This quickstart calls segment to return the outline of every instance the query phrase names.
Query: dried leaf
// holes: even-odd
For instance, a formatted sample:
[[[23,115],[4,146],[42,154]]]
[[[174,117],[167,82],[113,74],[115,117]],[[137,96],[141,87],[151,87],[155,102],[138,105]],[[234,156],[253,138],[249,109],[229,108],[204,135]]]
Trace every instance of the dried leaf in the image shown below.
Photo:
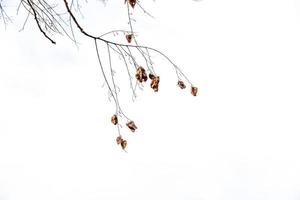
[[[134,8],[136,4],[136,0],[128,0],[130,5],[131,5],[132,8]]]
[[[144,68],[140,66],[140,67],[137,68],[136,74],[135,76],[137,80],[141,83],[144,81],[145,82],[146,82],[148,78],[146,72]]]
[[[128,43],[131,43],[133,36],[133,34],[126,34],[126,39]]]
[[[133,121],[131,121],[126,124],[129,129],[133,132],[136,132],[134,131],[138,128],[137,127]]]
[[[155,75],[154,75],[150,73],[149,76],[149,77],[151,80],[155,78]]]
[[[183,81],[178,81],[178,85],[181,89],[185,89],[186,87],[186,86]]]
[[[151,86],[151,88],[155,91],[153,92],[158,92],[159,83],[160,81],[160,77],[158,76],[154,76],[152,79],[150,86]]]
[[[196,96],[198,92],[198,88],[193,86],[191,88],[191,94],[194,96]]]
[[[118,145],[121,144],[123,140],[121,136],[118,136],[116,139],[116,141]]]
[[[124,151],[127,146],[127,141],[126,140],[122,140],[121,145],[121,146]]]
[[[118,124],[118,119],[116,115],[114,115],[111,117],[111,121],[114,125]]]

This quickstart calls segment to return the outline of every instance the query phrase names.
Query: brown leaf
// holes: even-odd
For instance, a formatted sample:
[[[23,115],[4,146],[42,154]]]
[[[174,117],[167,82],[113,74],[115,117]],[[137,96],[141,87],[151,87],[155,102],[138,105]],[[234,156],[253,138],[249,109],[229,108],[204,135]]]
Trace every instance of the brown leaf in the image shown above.
[[[116,139],[116,141],[118,145],[121,144],[123,140],[121,136],[118,136]]]
[[[125,36],[128,43],[132,43],[131,42],[133,38],[133,34],[126,34],[126,36]]]
[[[191,88],[191,94],[194,96],[196,96],[198,92],[198,88],[193,86]]]
[[[136,78],[141,84],[143,81],[146,82],[148,78],[146,72],[144,68],[140,66],[140,67],[137,68],[135,78],[136,76]]]
[[[114,115],[111,117],[111,121],[114,125],[118,124],[118,119],[116,115]]]
[[[132,8],[134,8],[136,4],[136,0],[128,0],[130,5],[131,5]]]
[[[153,92],[158,92],[159,83],[160,81],[160,77],[158,76],[154,76],[152,79],[150,86],[151,86],[151,88],[155,91]]]
[[[121,145],[121,146],[124,151],[127,146],[127,141],[126,140],[122,140]]]
[[[134,122],[135,121],[131,121],[126,124],[129,129],[133,132],[136,132],[134,131],[138,128],[137,127]]]
[[[183,81],[178,81],[178,85],[181,89],[185,89],[186,87],[186,86]]]
[[[151,80],[155,78],[155,74],[154,76],[151,72],[149,75],[149,77]]]

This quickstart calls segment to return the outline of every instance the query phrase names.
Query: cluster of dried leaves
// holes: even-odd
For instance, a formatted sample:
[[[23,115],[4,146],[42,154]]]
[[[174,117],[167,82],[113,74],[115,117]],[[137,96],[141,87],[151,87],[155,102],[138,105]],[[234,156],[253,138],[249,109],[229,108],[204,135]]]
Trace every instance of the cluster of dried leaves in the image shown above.
[[[139,66],[136,71],[136,75],[135,76],[138,82],[143,83],[141,82],[146,82],[148,79],[147,74],[144,68],[140,66]],[[150,73],[149,76],[149,77],[151,80],[151,82],[150,87],[156,92],[158,91],[159,83],[160,79],[159,76],[156,76]]]
[[[176,71],[178,78],[177,84],[179,88],[184,89],[188,86],[180,79],[184,78],[191,87],[191,95],[196,96],[198,92],[198,88],[192,85],[192,84],[179,68],[172,62],[170,58],[160,51],[151,47],[141,46],[137,43],[135,34],[132,27],[131,21],[132,21],[130,10],[135,8],[136,4],[147,14],[151,16],[140,4],[140,1],[134,0],[125,0],[125,3],[128,9],[128,18],[130,27],[130,31],[121,31],[125,34],[125,38],[128,43],[135,43],[133,44],[124,44],[118,43],[102,38],[103,35],[99,37],[91,34],[82,27],[75,15],[76,9],[75,2],[68,0],[62,0],[67,11],[69,27],[64,18],[65,14],[60,14],[56,10],[56,5],[49,4],[47,0],[20,0],[20,6],[23,6],[28,12],[28,16],[24,23],[23,28],[26,24],[29,16],[32,15],[41,33],[50,41],[54,44],[57,44],[50,36],[54,33],[64,33],[73,41],[77,43],[74,34],[72,24],[75,24],[79,31],[85,36],[93,40],[95,44],[95,48],[99,64],[102,70],[103,75],[110,92],[113,97],[116,104],[116,114],[111,117],[112,124],[118,126],[119,134],[116,140],[118,145],[121,145],[122,149],[125,150],[127,146],[127,141],[123,139],[120,133],[121,121],[121,117],[125,117],[127,120],[126,125],[131,132],[135,132],[137,128],[134,122],[125,116],[120,107],[113,75],[111,75],[114,88],[109,85],[111,85],[107,80],[105,71],[103,68],[98,48],[98,41],[106,44],[108,50],[111,72],[113,72],[111,65],[110,49],[113,49],[123,57],[125,65],[127,66],[125,56],[129,55],[130,61],[134,59],[134,67],[136,68],[135,77],[138,83],[147,82],[150,78],[150,87],[155,92],[159,92],[160,76],[156,75],[153,70],[148,68],[153,67],[151,57],[149,51],[155,52],[167,59],[172,64]],[[141,55],[145,58],[149,73],[149,75],[143,67],[136,64],[134,57],[131,53],[130,49],[135,49],[139,51]],[[5,24],[6,15],[3,9],[2,0],[0,0],[0,18],[4,20]],[[112,31],[105,34],[111,33],[119,32],[117,31]],[[128,73],[131,81],[131,75],[128,69]],[[80,12],[78,1],[77,4],[77,8]],[[64,25],[71,28],[67,30]],[[133,90],[133,94],[135,89],[131,86]]]
[[[149,75],[147,75],[146,70],[141,66],[137,66],[135,77],[138,82],[140,83],[147,82],[148,78],[148,76],[151,81],[150,86],[154,91],[154,92],[158,92],[159,88],[160,77],[151,73],[149,73]],[[119,135],[116,140],[118,145],[121,145],[122,149],[125,150],[127,146],[127,141],[123,139],[121,135]],[[137,128],[137,127],[134,122],[135,121],[130,121],[126,123],[126,126],[134,133]],[[193,96],[197,96],[198,90],[198,88],[192,85],[191,88],[191,93]],[[186,85],[185,84],[182,80],[178,80],[177,84],[179,88],[184,89],[186,89]],[[114,125],[118,125],[118,119],[117,115],[113,115],[111,119],[111,121]],[[125,36],[128,43],[131,43],[132,39],[135,36],[132,34],[126,34]]]
[[[197,96],[198,90],[198,88],[194,86],[191,86],[191,93],[193,96]],[[180,87],[181,89],[185,89],[186,87],[185,83],[183,81],[179,80],[177,84],[179,88]]]
[[[158,92],[159,88],[160,78],[161,77],[150,72],[148,76],[146,72],[146,70],[141,66],[137,66],[136,64],[136,70],[135,77],[138,83],[140,83],[147,82],[148,78],[151,80],[150,84],[151,90],[152,88],[154,92]],[[121,145],[122,149],[126,151],[127,143],[127,141],[123,139],[119,131],[119,135],[116,140],[118,145]],[[134,40],[136,44],[135,37],[132,31],[130,32],[125,34],[126,41],[131,44]],[[135,121],[129,120],[126,124],[126,126],[134,133],[137,128],[137,127],[134,122]],[[198,90],[198,88],[192,85],[190,87],[191,94],[194,96],[197,96]],[[187,86],[185,84],[182,80],[178,80],[177,85],[180,89],[186,89]],[[114,125],[119,125],[119,121],[117,116],[116,114],[112,116],[111,121]],[[137,2],[136,0],[125,0],[125,4],[127,3],[133,8],[134,8]],[[191,84],[189,81],[188,82]]]
[[[116,139],[117,144],[121,146],[123,150],[126,150],[127,145],[127,141],[123,139],[121,135],[119,135]],[[130,121],[126,123],[126,126],[134,133],[137,128],[137,127],[134,122],[135,121]],[[119,122],[117,115],[116,114],[111,117],[111,122],[115,125],[120,125]]]
[[[135,76],[138,82],[139,81],[140,83],[145,82],[149,79],[148,78],[146,72],[146,71],[143,67],[139,66],[136,71],[136,75]],[[150,80],[151,78],[151,82],[150,87],[156,92],[158,92],[160,77],[152,74],[150,72],[149,77]],[[125,150],[127,145],[127,141],[122,139],[122,135],[118,136],[116,140],[118,145],[120,144],[123,150]],[[134,133],[137,128],[137,127],[134,122],[135,121],[130,121],[126,123],[126,126]],[[198,88],[194,86],[191,86],[191,93],[193,96],[197,96],[198,90]],[[113,115],[111,118],[111,122],[115,125],[118,125],[118,119],[117,115]],[[179,88],[183,89],[187,88],[186,87],[185,83],[181,80],[179,80],[177,84]]]

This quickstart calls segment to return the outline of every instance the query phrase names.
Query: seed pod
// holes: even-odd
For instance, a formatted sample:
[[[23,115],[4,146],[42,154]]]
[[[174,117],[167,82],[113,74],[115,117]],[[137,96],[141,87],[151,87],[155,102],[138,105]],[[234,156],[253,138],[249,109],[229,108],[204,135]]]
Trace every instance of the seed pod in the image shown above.
[[[137,127],[134,122],[135,121],[131,121],[126,124],[129,129],[133,132],[136,132],[134,131],[138,128]]]
[[[122,140],[121,145],[121,146],[124,151],[127,145],[127,141],[126,140]]]
[[[158,92],[159,83],[160,81],[160,77],[159,76],[155,76],[152,80],[150,85],[153,90],[155,91],[153,92]]]
[[[123,140],[121,136],[118,136],[116,139],[116,141],[118,145],[121,144]]]
[[[118,124],[118,120],[117,115],[113,115],[111,118],[111,122],[115,125]]]
[[[185,89],[186,87],[186,86],[183,81],[178,81],[178,84],[177,84],[181,89]]]
[[[196,96],[198,92],[198,88],[193,86],[191,88],[191,94],[194,96]]]
[[[125,36],[128,43],[131,43],[133,36],[133,34],[126,34],[126,36]]]

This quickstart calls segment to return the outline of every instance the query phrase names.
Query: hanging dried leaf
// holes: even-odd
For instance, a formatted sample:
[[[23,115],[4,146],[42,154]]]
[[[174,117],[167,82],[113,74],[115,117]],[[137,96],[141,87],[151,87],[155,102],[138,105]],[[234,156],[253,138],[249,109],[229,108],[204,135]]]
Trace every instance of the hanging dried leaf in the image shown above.
[[[121,144],[123,140],[121,136],[118,136],[116,139],[116,141],[118,145]]]
[[[128,43],[132,43],[131,42],[133,38],[133,34],[126,34],[126,39]]]
[[[132,8],[134,8],[136,4],[136,0],[128,0],[130,5],[131,5]],[[126,1],[125,0],[125,2],[126,2]]]
[[[159,83],[160,81],[160,77],[158,76],[154,76],[152,79],[150,86],[151,86],[151,88],[155,91],[153,92],[158,92]]]
[[[126,124],[129,129],[133,132],[136,132],[134,131],[138,128],[137,127],[133,121],[131,121]]]
[[[111,117],[111,121],[114,125],[118,124],[118,119],[116,115],[114,115]]]
[[[198,92],[198,88],[193,86],[191,88],[191,94],[194,96],[196,96]]]
[[[149,77],[152,81],[155,77],[155,74],[154,76],[151,72],[149,75]]]
[[[127,141],[126,140],[122,140],[121,142],[121,146],[124,151],[127,146]]]
[[[145,70],[143,67],[138,67],[136,73],[135,78],[136,76],[136,78],[141,84],[143,81],[146,82],[148,78]]]
[[[181,89],[185,89],[186,87],[186,86],[183,81],[178,81],[178,85]]]

